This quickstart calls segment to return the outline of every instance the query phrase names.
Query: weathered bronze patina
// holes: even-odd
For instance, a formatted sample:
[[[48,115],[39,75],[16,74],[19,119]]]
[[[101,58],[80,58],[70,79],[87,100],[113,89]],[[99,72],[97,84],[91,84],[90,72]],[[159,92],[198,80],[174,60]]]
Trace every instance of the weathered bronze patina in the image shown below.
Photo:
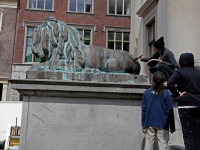
[[[40,58],[41,62],[40,64],[33,65],[28,71],[45,70],[50,70],[55,71],[57,70],[69,72],[92,72],[96,73],[100,72],[119,73],[125,73],[140,74],[140,65],[136,59],[132,55],[125,51],[119,50],[114,50],[101,47],[97,46],[90,46],[86,45],[81,42],[78,30],[71,26],[67,25],[67,23],[60,21],[53,17],[47,16],[42,24],[35,28],[33,35],[32,51],[36,56]]]

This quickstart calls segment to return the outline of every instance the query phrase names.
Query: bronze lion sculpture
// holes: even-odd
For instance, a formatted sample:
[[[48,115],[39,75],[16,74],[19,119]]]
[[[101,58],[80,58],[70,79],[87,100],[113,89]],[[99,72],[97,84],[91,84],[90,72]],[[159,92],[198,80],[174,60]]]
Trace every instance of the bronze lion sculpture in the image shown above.
[[[92,46],[86,45],[81,42],[80,37],[78,30],[71,26],[67,25],[67,23],[60,21],[53,17],[47,16],[42,24],[35,28],[32,37],[32,51],[36,56],[40,58],[40,64],[36,64],[32,66],[29,70],[43,70],[47,69],[54,70],[61,70],[71,72],[106,72],[123,73],[127,73],[140,74],[140,64],[132,55],[125,51],[119,50],[114,50],[101,47],[97,46]]]

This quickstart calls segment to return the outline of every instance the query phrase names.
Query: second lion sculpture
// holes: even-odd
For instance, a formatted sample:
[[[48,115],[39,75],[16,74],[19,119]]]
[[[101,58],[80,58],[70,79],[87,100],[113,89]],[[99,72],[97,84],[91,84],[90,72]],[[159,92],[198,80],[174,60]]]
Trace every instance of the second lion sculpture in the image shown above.
[[[40,58],[40,64],[36,64],[32,66],[29,70],[41,70],[45,69],[56,70],[61,70],[71,72],[81,71],[86,72],[108,72],[123,73],[127,73],[140,74],[140,64],[132,55],[125,51],[119,50],[114,50],[101,47],[97,46],[92,46],[86,45],[81,42],[78,30],[71,26],[67,25],[67,23],[60,21],[53,17],[47,16],[41,25],[38,26],[34,31],[32,37],[33,41],[32,42],[32,51],[36,56]]]

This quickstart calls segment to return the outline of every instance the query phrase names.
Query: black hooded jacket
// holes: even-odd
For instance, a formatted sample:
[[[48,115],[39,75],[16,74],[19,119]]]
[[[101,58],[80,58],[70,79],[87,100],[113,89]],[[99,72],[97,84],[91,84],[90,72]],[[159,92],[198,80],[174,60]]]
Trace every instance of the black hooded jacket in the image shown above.
[[[194,68],[194,57],[192,53],[184,53],[180,55],[179,63],[181,67],[182,68],[176,71],[175,71],[168,81],[167,84],[168,87],[172,94],[177,97],[180,96],[178,92],[178,91],[182,92],[186,92],[186,93],[182,95],[182,96],[179,100],[178,105],[181,106],[199,106],[200,108],[200,70]],[[175,86],[176,84],[177,86],[177,87]]]

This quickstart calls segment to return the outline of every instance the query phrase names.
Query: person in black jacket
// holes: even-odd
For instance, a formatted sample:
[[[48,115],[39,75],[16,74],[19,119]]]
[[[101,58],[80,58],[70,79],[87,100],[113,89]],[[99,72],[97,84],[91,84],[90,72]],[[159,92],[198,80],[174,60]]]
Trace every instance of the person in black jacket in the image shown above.
[[[160,37],[154,44],[154,49],[155,53],[150,57],[146,57],[144,58],[141,56],[140,56],[135,59],[140,59],[142,61],[146,62],[152,59],[157,59],[158,64],[156,66],[150,67],[149,68],[149,69],[152,74],[157,71],[162,71],[166,78],[167,81],[173,73],[173,69],[174,71],[176,67],[178,69],[179,67],[176,61],[173,53],[165,47],[164,48],[165,44],[164,41],[164,37]]]
[[[167,85],[172,94],[178,99],[178,110],[182,128],[184,142],[186,150],[199,150],[200,148],[200,70],[194,68],[194,57],[192,53],[184,53],[180,55],[179,64],[181,68],[182,69],[176,70],[168,81]]]

